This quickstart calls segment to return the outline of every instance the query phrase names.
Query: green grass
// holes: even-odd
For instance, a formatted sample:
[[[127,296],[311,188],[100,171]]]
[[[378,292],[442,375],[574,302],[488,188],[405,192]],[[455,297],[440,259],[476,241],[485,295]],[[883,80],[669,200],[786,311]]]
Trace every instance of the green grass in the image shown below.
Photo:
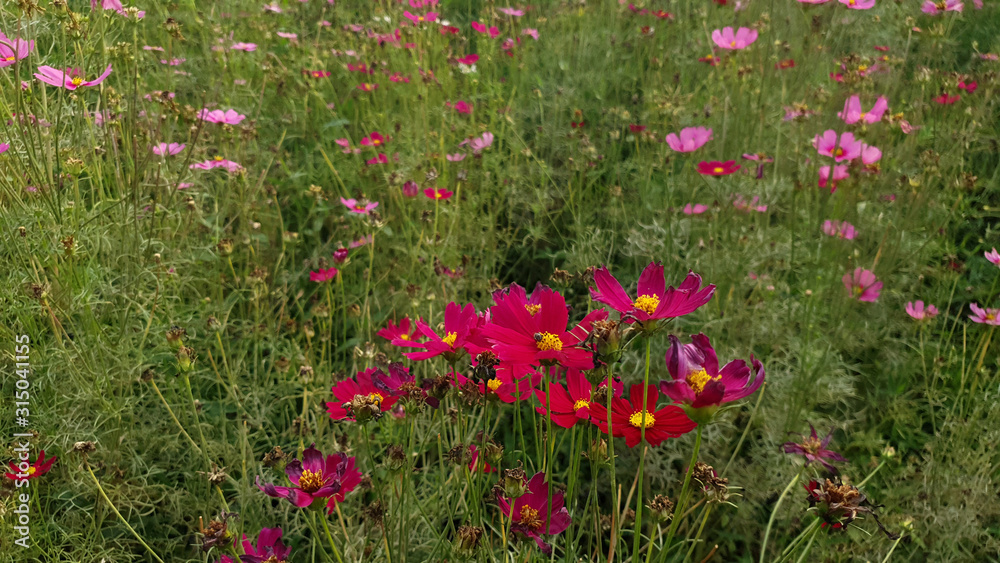
[[[627,287],[650,261],[661,261],[673,286],[691,269],[718,287],[713,301],[654,336],[650,380],[666,379],[667,335],[709,334],[722,361],[757,356],[768,370],[758,409],[754,394],[704,428],[699,458],[729,478],[733,504],[713,504],[691,561],[758,561],[764,529],[780,493],[802,464],[779,447],[798,433],[836,428],[830,448],[849,458],[838,467],[855,484],[875,472],[863,489],[890,530],[904,535],[890,556],[896,561],[995,561],[1000,553],[998,365],[992,327],[969,321],[969,303],[996,306],[998,271],[982,254],[997,244],[1000,119],[996,65],[977,54],[999,51],[997,7],[927,17],[916,3],[879,2],[871,11],[760,0],[739,11],[707,1],[654,4],[675,19],[636,14],[616,2],[537,2],[516,21],[479,0],[442,0],[436,11],[460,30],[455,36],[403,26],[401,49],[343,29],[355,23],[384,34],[399,28],[405,6],[390,2],[284,2],[281,15],[261,10],[264,2],[146,2],[140,23],[76,0],[26,15],[31,0],[0,6],[0,32],[37,41],[30,57],[0,71],[0,111],[33,116],[48,126],[11,123],[0,129],[0,213],[0,338],[4,351],[0,429],[14,459],[14,336],[30,336],[32,447],[60,457],[49,474],[32,483],[31,548],[14,546],[14,491],[8,479],[0,490],[0,561],[154,561],[102,496],[87,467],[113,506],[162,561],[216,561],[222,551],[201,552],[199,526],[225,510],[240,513],[230,526],[254,538],[262,527],[282,527],[294,561],[331,560],[326,534],[300,509],[264,496],[253,479],[284,484],[281,470],[264,468],[261,458],[276,445],[293,456],[314,441],[323,452],[346,451],[373,483],[350,494],[328,523],[344,561],[399,561],[502,560],[501,511],[483,495],[493,483],[473,478],[441,456],[489,422],[505,448],[504,469],[522,461],[529,476],[541,467],[534,409],[521,406],[526,442],[515,429],[514,406],[463,407],[464,438],[448,417],[457,397],[403,419],[387,416],[366,426],[329,420],[330,385],[387,358],[406,363],[418,380],[448,371],[442,358],[412,363],[375,333],[391,319],[423,317],[435,328],[451,300],[484,310],[498,285],[549,283],[565,296],[577,321],[590,309],[588,268],[606,264]],[[596,427],[554,431],[554,485],[579,481],[567,504],[574,524],[550,541],[559,560],[589,560],[599,541],[606,560],[608,532],[595,533],[591,486],[604,516],[611,513],[611,475],[577,459],[574,439],[596,438]],[[883,151],[878,175],[853,171],[834,193],[818,188],[814,136],[828,129],[852,132]],[[817,535],[804,561],[882,561],[895,545],[865,516],[845,534]],[[647,451],[642,495],[678,497],[694,442],[693,432]],[[814,521],[800,485],[780,504],[764,561],[773,561]],[[759,40],[713,67],[697,60],[712,52],[711,30],[735,23],[759,30]],[[33,79],[37,66],[81,66],[90,80],[110,62],[115,70],[102,85],[70,92]],[[885,119],[865,127],[845,125],[836,115],[855,92],[867,109],[880,94],[890,99]],[[885,286],[874,304],[850,300],[840,278],[859,266],[873,271]],[[689,126],[712,127],[715,138],[695,153],[673,153],[662,139]],[[345,155],[334,141],[346,137],[354,148],[374,130],[388,136],[386,164],[365,165],[375,150]],[[331,252],[367,235],[374,241],[351,251],[336,283],[313,284],[308,273],[334,265]],[[180,326],[197,356],[187,387],[165,333]],[[628,497],[641,454],[616,441],[616,481]],[[472,557],[451,551],[456,527],[482,524],[486,546]],[[855,69],[885,55],[881,70],[850,84],[829,79],[842,59]],[[644,356],[636,344],[614,369],[628,385],[643,380]],[[738,160],[741,173],[712,179],[695,172],[700,160]],[[231,127],[198,121],[200,108],[235,109],[247,119]],[[496,135],[492,147],[455,163],[444,155],[472,152],[457,143],[488,131]],[[444,202],[402,195],[405,181],[456,192]],[[855,240],[836,240],[820,231],[826,219],[850,221],[859,231]],[[932,322],[915,323],[903,309],[918,298],[942,310]],[[217,154],[242,164],[240,173],[187,168]],[[379,201],[375,216],[348,214],[341,197]],[[530,540],[509,544],[516,561],[547,560]],[[386,502],[385,537],[364,510],[380,497]],[[700,507],[679,526],[678,539],[693,539],[704,515]],[[741,153],[765,153],[774,158],[760,180]],[[615,557],[623,562],[633,550],[633,525],[625,523]],[[148,149],[158,142],[187,143],[180,155],[161,159]],[[759,196],[766,213],[739,211],[732,195]],[[402,444],[413,472],[395,470],[386,448]],[[479,53],[475,73],[463,74],[448,58]],[[793,102],[818,112],[806,120],[782,120]],[[470,30],[474,19],[500,27],[496,40]],[[205,476],[214,462],[229,475],[217,488]],[[256,42],[257,51],[212,50],[235,42]],[[347,62],[375,64],[371,77],[347,70]],[[680,213],[687,202],[710,206],[702,216]],[[446,107],[461,99],[475,106],[470,116]],[[944,91],[962,96],[953,106],[932,101]],[[80,440],[97,444],[87,457],[71,451]],[[974,93],[956,90],[958,79],[978,82]],[[409,83],[392,83],[382,69],[410,77]],[[507,37],[520,38],[508,57],[500,46]],[[171,100],[144,99],[153,91],[175,92]],[[354,88],[366,80],[380,84],[371,94]],[[306,77],[301,70],[330,70],[327,78]],[[896,113],[919,130],[903,134]],[[297,43],[276,36],[277,31],[298,33]],[[647,511],[645,535],[658,531]],[[100,127],[92,114],[110,111]],[[537,27],[538,41],[519,32]]]

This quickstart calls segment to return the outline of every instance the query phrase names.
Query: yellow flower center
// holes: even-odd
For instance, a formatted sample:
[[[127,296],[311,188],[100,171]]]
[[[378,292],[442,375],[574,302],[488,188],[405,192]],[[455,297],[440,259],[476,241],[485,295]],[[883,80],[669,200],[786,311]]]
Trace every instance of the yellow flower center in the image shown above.
[[[660,298],[655,295],[644,294],[637,298],[633,305],[636,309],[639,309],[648,314],[653,314],[657,308],[660,302]]]
[[[6,57],[4,60],[8,62],[16,60],[17,59],[13,56],[8,56],[10,57]]]
[[[536,344],[539,351],[547,351],[551,350],[560,351],[562,350],[562,343],[560,338],[556,334],[546,332],[540,333],[540,337],[536,334]]]
[[[864,288],[859,286],[855,286],[853,289],[853,292],[855,296],[859,296],[864,292]]]
[[[707,373],[705,369],[699,369],[701,370],[690,372],[685,379],[689,386],[696,394],[700,394],[708,383],[713,380],[713,378],[709,375]],[[719,380],[722,376],[716,376],[714,380]]]
[[[410,338],[410,336],[409,335],[404,333],[404,334],[399,335],[399,339],[408,341]]]
[[[315,472],[308,470],[303,470],[299,480],[299,486],[305,493],[313,493],[322,488],[324,482],[322,472],[321,470]]]
[[[377,146],[381,144],[381,141],[377,139],[375,139],[372,141],[373,145]]]
[[[218,155],[214,157],[214,159],[215,161],[220,162],[225,159],[221,156]]]
[[[384,399],[383,395],[377,392],[373,392],[368,395],[368,398],[373,401],[374,401],[380,405],[381,403]]]
[[[423,22],[425,18],[422,16],[418,16],[418,21]]]
[[[996,315],[993,313],[988,313],[985,315],[985,319],[991,321],[996,319]]]
[[[498,378],[495,378],[488,380],[487,385],[490,391],[495,392],[502,385],[502,381]]]
[[[865,119],[865,118],[867,114],[864,112],[863,111],[860,115],[860,119]]]
[[[454,346],[454,342],[456,341],[457,337],[457,333],[453,332],[449,332],[446,336],[442,338],[442,342],[443,342],[450,346]]]
[[[440,191],[436,191],[435,194],[435,199],[439,199],[443,197],[443,193]]]
[[[529,313],[532,317],[541,309],[541,305],[539,304],[527,304],[526,303],[525,308]]]
[[[522,505],[520,512],[520,518],[519,523],[522,527],[529,528],[533,530],[537,530],[541,528],[543,523],[539,516],[538,510],[534,509],[527,505]]]
[[[584,408],[588,408],[590,403],[587,400],[581,399],[575,402],[573,406],[573,410],[575,411]]]
[[[724,169],[721,167],[715,167],[713,170],[714,173],[719,174],[723,173]]]
[[[730,44],[731,49],[732,48],[735,48],[736,42],[734,41],[733,40]]]
[[[834,156],[838,157],[843,156],[843,155],[845,151],[841,147],[837,147],[833,152]]]
[[[869,69],[867,65],[861,65],[858,67],[858,71],[860,72],[864,72]]]
[[[629,419],[629,423],[634,427],[639,428],[648,428],[654,426],[655,422],[655,418],[651,412],[643,412],[639,411],[632,414]]]
[[[805,439],[803,443],[799,444],[806,452],[814,455],[818,453],[821,448],[822,450],[822,442],[818,438],[814,438],[810,436]]]
[[[71,81],[71,83],[75,86],[79,86],[83,81],[83,79],[79,77],[74,77]]]
[[[34,466],[30,466],[27,472],[27,475],[30,476],[35,474],[37,470],[38,469]]]

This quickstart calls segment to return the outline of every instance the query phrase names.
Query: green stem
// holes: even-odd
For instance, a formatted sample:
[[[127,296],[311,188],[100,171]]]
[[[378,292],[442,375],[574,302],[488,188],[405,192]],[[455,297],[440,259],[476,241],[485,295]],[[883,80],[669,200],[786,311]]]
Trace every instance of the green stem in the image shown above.
[[[889,551],[881,563],[887,563],[896,548],[904,535],[900,535],[900,537],[896,539]]]
[[[100,495],[129,531],[152,556],[157,562],[164,563],[163,561],[152,549],[138,534],[121,514],[110,500],[101,486],[92,469],[85,460],[84,464],[87,470],[98,489]]]
[[[179,421],[160,391],[154,379],[150,382],[159,398],[160,398],[171,417],[182,433],[187,439],[195,450],[201,455],[202,450],[186,431]]]
[[[640,432],[642,449],[637,480],[638,487],[637,492],[635,514],[635,525],[633,535],[633,541],[632,560],[637,562],[641,547],[643,502],[644,468],[645,459],[648,448],[645,444],[645,437],[647,417],[647,400],[648,396],[651,346],[651,337],[646,337],[645,372],[643,384],[643,400],[641,410]],[[609,385],[609,393],[611,388]]]
[[[702,427],[700,424],[696,430],[696,439],[691,458],[683,483],[682,488],[670,527],[661,553],[667,553],[684,513],[687,501],[687,495],[690,484],[692,472],[698,458],[701,443],[702,433]]]
[[[326,516],[323,512],[323,506],[321,503],[319,506],[320,521],[321,520],[326,537],[330,546],[333,551],[336,558],[339,563],[343,563],[343,560],[336,546],[329,527]]]
[[[804,465],[795,475],[782,492],[775,504],[770,516],[761,545],[759,563],[763,563],[766,555],[766,547],[769,536],[779,508],[784,499],[790,491],[798,482],[804,468]]]

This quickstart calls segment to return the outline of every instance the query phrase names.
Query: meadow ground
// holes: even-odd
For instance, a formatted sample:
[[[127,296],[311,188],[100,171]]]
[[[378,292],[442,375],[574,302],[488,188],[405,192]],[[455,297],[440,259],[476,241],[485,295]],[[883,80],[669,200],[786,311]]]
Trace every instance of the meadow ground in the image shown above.
[[[0,430],[10,471],[0,486],[0,561],[647,561],[997,561],[1000,545],[997,301],[1000,259],[997,253],[1000,17],[996,2],[731,0],[615,1],[228,0],[211,1],[7,0],[0,7],[0,337],[3,349]]]

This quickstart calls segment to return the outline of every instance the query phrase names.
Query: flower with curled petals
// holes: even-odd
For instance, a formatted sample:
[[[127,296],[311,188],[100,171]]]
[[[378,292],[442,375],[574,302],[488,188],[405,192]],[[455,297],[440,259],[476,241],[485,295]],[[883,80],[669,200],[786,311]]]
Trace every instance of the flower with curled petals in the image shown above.
[[[285,498],[297,507],[308,508],[316,498],[328,498],[340,492],[342,488],[342,481],[352,458],[342,453],[331,454],[326,457],[313,445],[303,451],[301,460],[295,458],[285,467],[285,473],[292,485],[291,487],[278,486],[268,483],[262,483],[259,475],[255,481],[258,488],[268,496],[276,498]]]

